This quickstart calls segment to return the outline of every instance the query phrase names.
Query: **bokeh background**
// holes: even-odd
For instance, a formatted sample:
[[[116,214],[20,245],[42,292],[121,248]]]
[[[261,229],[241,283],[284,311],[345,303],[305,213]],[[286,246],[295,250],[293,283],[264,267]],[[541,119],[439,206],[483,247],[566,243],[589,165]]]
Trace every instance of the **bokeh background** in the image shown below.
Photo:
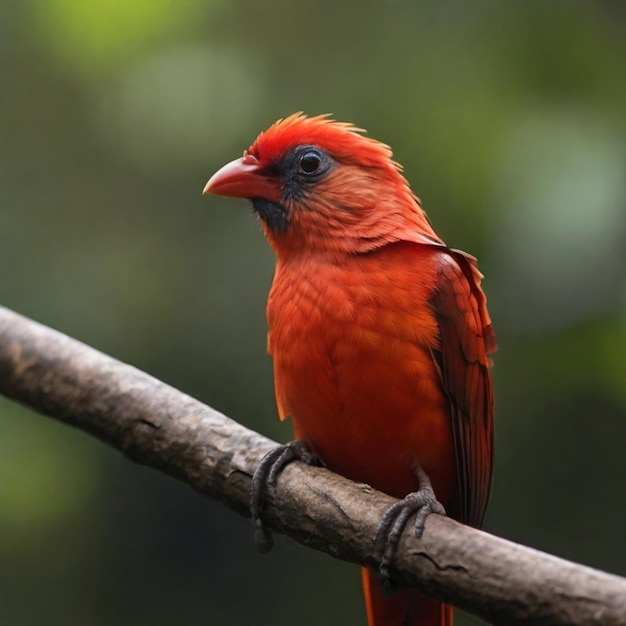
[[[2,59],[0,210],[0,299],[3,304],[137,366],[195,396],[250,427],[283,441],[291,432],[275,418],[270,359],[265,354],[264,306],[274,259],[245,203],[199,195],[205,181],[221,164],[236,157],[273,120],[299,110],[353,121],[392,146],[443,239],[478,256],[499,340],[495,371],[497,391],[497,466],[487,528],[498,535],[626,576],[626,5],[621,2],[366,1],[232,0],[5,0],[0,3],[0,52]],[[170,478],[134,464],[90,437],[0,398],[0,623],[13,626],[255,624],[364,625],[357,568],[282,540],[267,558],[255,555],[249,522]],[[462,615],[460,625],[481,623]]]

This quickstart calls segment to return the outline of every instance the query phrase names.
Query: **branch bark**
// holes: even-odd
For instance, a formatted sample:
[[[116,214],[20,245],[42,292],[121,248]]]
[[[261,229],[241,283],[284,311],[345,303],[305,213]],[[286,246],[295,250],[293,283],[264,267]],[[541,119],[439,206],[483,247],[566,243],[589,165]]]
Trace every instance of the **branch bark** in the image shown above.
[[[204,494],[220,500],[241,514],[248,516],[249,481],[259,461],[276,443],[242,426],[200,402],[134,368],[0,306],[0,392],[40,412],[88,432],[125,453],[131,459],[173,475]],[[593,625],[614,626],[626,624],[626,580],[540,552],[461,525],[447,518],[433,515],[428,518],[423,539],[417,540],[408,532],[403,536],[393,575],[403,585],[420,587],[431,595],[469,611],[494,624]],[[281,475],[276,488],[269,491],[265,510],[268,526],[306,545],[342,559],[373,567],[378,565],[372,544],[381,515],[395,500],[362,484],[353,483],[326,470],[293,463]]]

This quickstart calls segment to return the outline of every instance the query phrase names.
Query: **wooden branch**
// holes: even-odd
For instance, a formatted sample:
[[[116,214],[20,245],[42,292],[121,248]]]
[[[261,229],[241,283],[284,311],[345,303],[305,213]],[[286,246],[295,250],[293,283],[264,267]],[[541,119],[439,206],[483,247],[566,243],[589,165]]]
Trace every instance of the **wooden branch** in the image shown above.
[[[183,480],[199,491],[220,500],[243,515],[248,515],[250,477],[262,456],[276,444],[175,389],[130,366],[120,362],[66,336],[0,307],[0,392],[36,410],[84,430],[119,449],[136,462],[149,465]],[[494,624],[589,625],[615,626],[626,624],[626,579],[578,565],[461,525],[447,518],[433,515],[428,518],[424,535],[419,542],[407,531],[401,543],[394,574],[400,584],[420,587],[434,596],[477,615]],[[395,500],[365,485],[353,483],[326,470],[293,463],[281,475],[276,488],[268,492],[266,518],[269,526],[301,543],[348,561],[377,567],[373,541],[380,517]]]

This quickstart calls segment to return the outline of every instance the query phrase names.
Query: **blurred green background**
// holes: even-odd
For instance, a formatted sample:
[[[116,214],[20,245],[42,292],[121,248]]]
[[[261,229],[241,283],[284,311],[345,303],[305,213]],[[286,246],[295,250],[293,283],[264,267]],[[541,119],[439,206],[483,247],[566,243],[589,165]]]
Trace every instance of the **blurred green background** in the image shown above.
[[[391,146],[443,239],[478,256],[501,349],[496,356],[497,458],[494,489],[486,525],[495,534],[626,576],[626,7],[622,2],[367,1],[325,2],[227,0],[6,0],[0,3],[0,52],[2,60],[0,207],[0,299],[3,304],[135,365],[197,397],[248,426],[280,440],[290,438],[290,427],[275,418],[270,359],[265,354],[264,306],[274,259],[245,203],[200,195],[204,183],[219,166],[237,156],[274,120],[298,110],[354,122]],[[170,478],[134,464],[89,437],[0,398],[0,624],[14,626],[255,624],[364,625],[357,569],[283,540],[267,558],[255,555],[250,523]],[[480,623],[463,615],[458,624]]]

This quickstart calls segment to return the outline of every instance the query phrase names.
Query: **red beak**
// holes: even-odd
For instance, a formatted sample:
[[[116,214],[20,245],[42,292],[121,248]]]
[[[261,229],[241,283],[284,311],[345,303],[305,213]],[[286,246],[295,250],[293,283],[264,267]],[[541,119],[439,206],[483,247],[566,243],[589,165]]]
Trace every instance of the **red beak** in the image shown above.
[[[260,163],[257,158],[250,154],[248,154],[225,165],[210,178],[203,190],[203,194],[212,193],[224,196],[249,199],[256,198],[261,198],[278,203],[281,198],[280,184],[278,180],[263,173]]]

